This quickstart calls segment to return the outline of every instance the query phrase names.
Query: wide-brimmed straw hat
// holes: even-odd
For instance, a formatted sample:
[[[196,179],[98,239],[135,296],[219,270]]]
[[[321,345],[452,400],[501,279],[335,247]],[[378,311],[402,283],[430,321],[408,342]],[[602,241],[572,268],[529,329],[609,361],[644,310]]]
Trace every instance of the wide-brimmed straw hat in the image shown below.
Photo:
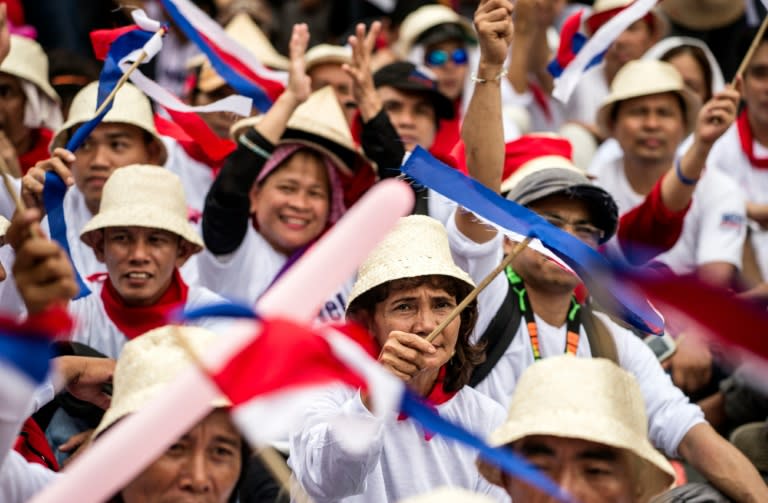
[[[399,37],[394,49],[402,58],[406,58],[415,44],[420,43],[428,45],[452,38],[457,38],[471,41],[475,40],[475,33],[471,21],[461,16],[452,9],[443,5],[426,5],[415,10],[404,19],[399,29]],[[430,31],[436,29],[442,25],[450,26],[441,34],[434,31],[435,37],[440,36],[443,38],[428,37]]]
[[[674,480],[673,466],[648,442],[647,419],[643,397],[634,377],[607,359],[595,358],[578,358],[568,354],[542,360],[529,367],[519,379],[509,409],[507,421],[490,435],[488,442],[495,446],[507,445],[529,436],[542,435],[585,440],[624,450],[637,462],[633,464],[638,502],[645,502],[670,487]],[[479,459],[478,464],[482,475],[493,484],[502,485],[501,470]]]
[[[465,489],[456,487],[442,487],[428,493],[413,497],[408,498],[404,500],[400,500],[399,503],[493,503],[495,500],[486,495],[475,493]]]
[[[10,51],[8,55],[0,64],[0,72],[6,73],[28,81],[34,84],[50,98],[56,102],[60,102],[59,96],[48,81],[48,70],[49,64],[47,56],[40,45],[32,39],[18,35],[10,35]]]
[[[309,49],[305,55],[305,69],[307,73],[314,67],[324,64],[351,64],[352,60],[352,52],[350,47],[328,44],[320,44]]]
[[[99,241],[98,231],[108,227],[125,227],[134,226],[164,230],[175,234],[194,246],[194,254],[204,249],[203,241],[188,221],[188,209],[182,184],[178,176],[160,166],[146,165],[132,165],[115,170],[110,176],[103,187],[99,212],[85,225],[80,234],[81,240],[93,248]]]
[[[357,279],[349,296],[347,312],[349,312],[356,299],[370,290],[387,282],[406,278],[435,275],[452,277],[461,281],[472,289],[475,285],[471,277],[453,261],[445,228],[440,222],[433,218],[421,215],[413,215],[401,218],[395,227],[369,255],[358,271]]]
[[[243,11],[234,16],[225,28],[225,32],[251,52],[258,61],[267,67],[279,70],[287,70],[290,64],[289,59],[279,53],[270,42],[268,38],[248,14]],[[213,68],[205,55],[197,55],[187,62],[187,67],[194,67],[202,65],[198,79],[197,88],[204,92],[210,92],[224,86],[226,82]]]
[[[635,60],[627,63],[618,72],[611,85],[610,94],[606,97],[597,113],[597,125],[605,133],[610,136],[610,131],[612,127],[611,118],[613,108],[620,102],[634,98],[672,92],[679,95],[685,104],[684,117],[686,133],[690,133],[694,129],[701,104],[699,98],[686,87],[682,77],[675,67],[668,63],[655,60]]]
[[[125,83],[116,94],[111,108],[103,118],[102,123],[120,123],[135,126],[150,134],[161,150],[161,156],[160,163],[163,164],[167,158],[167,150],[155,127],[153,113],[150,101],[143,92],[130,83]],[[74,132],[76,127],[90,120],[95,117],[98,88],[98,82],[92,82],[79,91],[72,101],[67,119],[55,134],[50,145],[50,150],[60,147],[64,147],[71,136]]]
[[[659,7],[674,23],[695,30],[709,30],[729,25],[744,15],[746,8],[745,2],[730,0],[664,0]]]
[[[218,336],[209,330],[198,327],[186,326],[165,326],[150,331],[126,343],[117,361],[113,379],[113,393],[110,407],[106,411],[100,423],[94,432],[94,438],[125,416],[138,411],[164,392],[165,388],[178,376],[193,364],[188,353],[179,344],[177,335],[184,339],[187,346],[197,354],[201,354],[210,348]],[[227,407],[232,404],[223,396],[213,400],[212,407]]]

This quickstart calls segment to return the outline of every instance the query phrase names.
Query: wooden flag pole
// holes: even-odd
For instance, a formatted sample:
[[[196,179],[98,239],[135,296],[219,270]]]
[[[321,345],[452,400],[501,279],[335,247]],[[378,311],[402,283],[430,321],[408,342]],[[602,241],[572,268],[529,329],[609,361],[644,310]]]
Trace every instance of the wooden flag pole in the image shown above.
[[[449,324],[479,295],[498,274],[504,270],[521,251],[527,247],[533,238],[529,236],[515,246],[515,248],[502,260],[500,264],[485,277],[454,309],[426,338],[426,341],[431,343],[445,328]]]
[[[291,496],[301,503],[312,503],[313,501],[297,481],[291,479],[292,474],[283,457],[274,447],[266,445],[252,448],[273,477],[278,481],[284,490],[291,494],[292,490],[296,493]],[[182,335],[178,325],[172,325],[171,332],[177,343],[197,368],[207,376],[210,376],[208,369],[198,355],[195,350]]]
[[[751,61],[758,46],[763,37],[768,26],[768,14],[764,19],[759,28],[749,48],[736,72],[732,81],[732,85],[735,85],[737,80],[744,72]]]

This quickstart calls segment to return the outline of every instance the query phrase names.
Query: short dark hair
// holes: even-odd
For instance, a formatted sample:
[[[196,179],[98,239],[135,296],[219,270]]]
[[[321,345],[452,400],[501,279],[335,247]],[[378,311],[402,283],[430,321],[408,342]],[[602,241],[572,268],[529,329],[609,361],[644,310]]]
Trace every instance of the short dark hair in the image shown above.
[[[432,288],[444,290],[458,301],[462,300],[471,292],[471,287],[466,283],[456,278],[440,275],[427,275],[406,278],[389,281],[375,287],[359,296],[348,306],[347,317],[353,319],[358,317],[359,313],[365,313],[372,318],[377,305],[389,297],[391,293],[402,290],[416,288],[423,285],[427,285]],[[455,349],[455,354],[446,365],[446,374],[443,386],[445,392],[455,392],[468,384],[474,368],[485,360],[484,346],[471,343],[470,338],[477,319],[477,302],[475,298],[460,314],[461,323]]]

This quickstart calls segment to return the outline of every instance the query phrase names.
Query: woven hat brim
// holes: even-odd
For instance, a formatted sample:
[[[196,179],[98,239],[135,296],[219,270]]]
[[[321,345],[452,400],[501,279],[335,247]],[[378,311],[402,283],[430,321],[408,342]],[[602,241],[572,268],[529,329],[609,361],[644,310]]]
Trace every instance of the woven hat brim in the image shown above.
[[[651,497],[668,489],[675,480],[674,470],[667,460],[651,445],[647,438],[636,435],[622,423],[598,414],[580,414],[573,411],[549,411],[545,413],[527,415],[523,420],[517,419],[507,422],[491,434],[488,442],[495,447],[509,444],[528,436],[541,435],[579,439],[602,444],[627,451],[639,461],[636,473],[636,486],[641,492],[637,501],[648,501]],[[480,459],[477,464],[481,474],[491,483],[499,486],[503,485],[500,469]]]
[[[374,288],[390,281],[414,277],[427,276],[445,276],[454,278],[463,282],[471,289],[475,289],[475,283],[467,273],[457,266],[447,264],[430,256],[415,257],[409,256],[380,262],[373,267],[367,270],[365,276],[359,277],[355,283],[349,296],[347,312],[357,298]]]
[[[616,94],[612,94],[606,99],[598,110],[596,123],[600,131],[607,136],[611,136],[611,129],[613,125],[611,122],[611,113],[614,107],[620,102],[639,97],[668,93],[675,93],[681,96],[686,106],[684,121],[685,121],[686,134],[691,133],[695,126],[701,104],[700,100],[691,92],[686,89],[681,89],[670,86],[655,86],[652,85],[643,90],[638,89],[632,92]]]
[[[201,238],[187,220],[170,214],[163,208],[158,208],[150,204],[134,204],[120,207],[119,210],[108,210],[98,213],[85,225],[80,234],[81,240],[89,246],[94,247],[97,238],[95,231],[110,227],[128,227],[132,226],[164,230],[176,234],[195,247],[194,254],[204,250],[204,244]]]

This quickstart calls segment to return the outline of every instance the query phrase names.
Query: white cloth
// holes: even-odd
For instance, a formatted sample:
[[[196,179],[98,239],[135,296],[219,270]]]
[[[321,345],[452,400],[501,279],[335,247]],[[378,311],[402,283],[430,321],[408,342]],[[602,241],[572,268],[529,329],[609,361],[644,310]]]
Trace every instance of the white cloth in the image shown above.
[[[374,417],[363,405],[358,392],[344,388],[336,388],[329,391],[308,410],[303,428],[291,436],[289,464],[300,483],[317,503],[334,502],[393,502],[424,493],[442,486],[460,487],[474,492],[492,495],[496,501],[510,501],[501,488],[489,484],[479,473],[475,464],[477,452],[436,435],[427,441],[423,430],[411,419],[398,421],[393,417],[383,421]],[[505,420],[505,412],[501,406],[475,390],[465,386],[450,401],[437,406],[439,415],[472,431],[484,438]],[[363,422],[376,433],[372,445],[360,454],[346,449],[342,440],[346,429]],[[351,421],[345,429],[343,420]]]
[[[747,201],[759,204],[768,204],[768,169],[754,168],[742,149],[737,127],[734,123],[714,145],[708,157],[707,164],[730,177],[744,191]],[[764,229],[751,231],[751,238],[763,279],[768,279],[768,231]],[[768,148],[753,140],[753,153],[759,158],[768,157]]]
[[[604,63],[600,63],[587,70],[582,76],[573,93],[568,101],[565,105],[564,116],[565,121],[575,121],[590,125],[596,124],[597,113],[602,103],[609,94],[609,85],[606,79],[604,71]]]
[[[23,503],[29,501],[35,494],[54,481],[60,475],[37,463],[28,463],[17,451],[9,451],[7,457],[0,467],[0,500],[4,503]]]
[[[90,295],[72,302],[69,306],[69,312],[76,319],[76,324],[71,340],[85,344],[99,351],[108,357],[117,359],[128,339],[111,320],[105,310],[100,294],[103,284]],[[190,287],[185,309],[192,309],[204,306],[209,304],[223,302],[223,298],[204,288],[198,287]],[[226,322],[213,319],[203,319],[192,324],[216,331],[222,327]]]
[[[212,168],[190,157],[179,143],[171,137],[161,136],[168,153],[168,158],[164,166],[170,171],[177,175],[181,179],[188,207],[202,214],[206,196],[213,182],[214,178]]]
[[[746,201],[743,193],[735,183],[714,169],[707,169],[703,174],[695,189],[691,205],[684,219],[682,232],[678,240],[672,248],[655,258],[671,268],[675,273],[682,274],[693,272],[697,267],[708,263],[719,262],[729,263],[741,269],[743,246],[746,234]],[[607,160],[591,164],[589,173],[597,178],[595,182],[610,193],[616,201],[621,216],[642,203],[645,197],[635,192],[626,177],[623,165],[623,156],[611,161]],[[613,237],[609,246],[616,247],[617,238]]]
[[[637,377],[645,403],[646,412],[649,419],[649,437],[652,443],[670,456],[676,456],[678,447],[686,433],[694,426],[704,421],[704,416],[699,407],[691,403],[664,372],[650,348],[632,332],[622,328],[601,313],[595,313],[609,329],[615,340],[621,366]],[[488,376],[476,388],[508,408],[516,383],[520,376],[534,361],[527,327],[522,323],[504,354]],[[503,259],[503,254],[500,237],[483,244],[476,244],[460,232],[453,221],[448,227],[449,240],[454,257],[458,257],[457,264],[464,267],[475,281],[480,281]],[[473,336],[475,341],[479,339],[506,297],[509,284],[505,274],[499,274],[480,296],[479,302],[481,309]],[[536,320],[542,357],[555,356],[564,352],[567,326],[555,327],[547,324],[537,316]],[[591,353],[586,333],[582,326],[576,357],[590,357]]]
[[[244,240],[233,253],[218,256],[206,251],[199,254],[197,263],[199,284],[229,299],[253,306],[270,285],[287,260],[285,255],[277,251],[249,224]],[[351,277],[332,298],[327,300],[321,309],[319,316],[321,320],[327,321],[344,319],[346,303],[352,284]],[[306,278],[306,288],[312,288],[312,278]]]

